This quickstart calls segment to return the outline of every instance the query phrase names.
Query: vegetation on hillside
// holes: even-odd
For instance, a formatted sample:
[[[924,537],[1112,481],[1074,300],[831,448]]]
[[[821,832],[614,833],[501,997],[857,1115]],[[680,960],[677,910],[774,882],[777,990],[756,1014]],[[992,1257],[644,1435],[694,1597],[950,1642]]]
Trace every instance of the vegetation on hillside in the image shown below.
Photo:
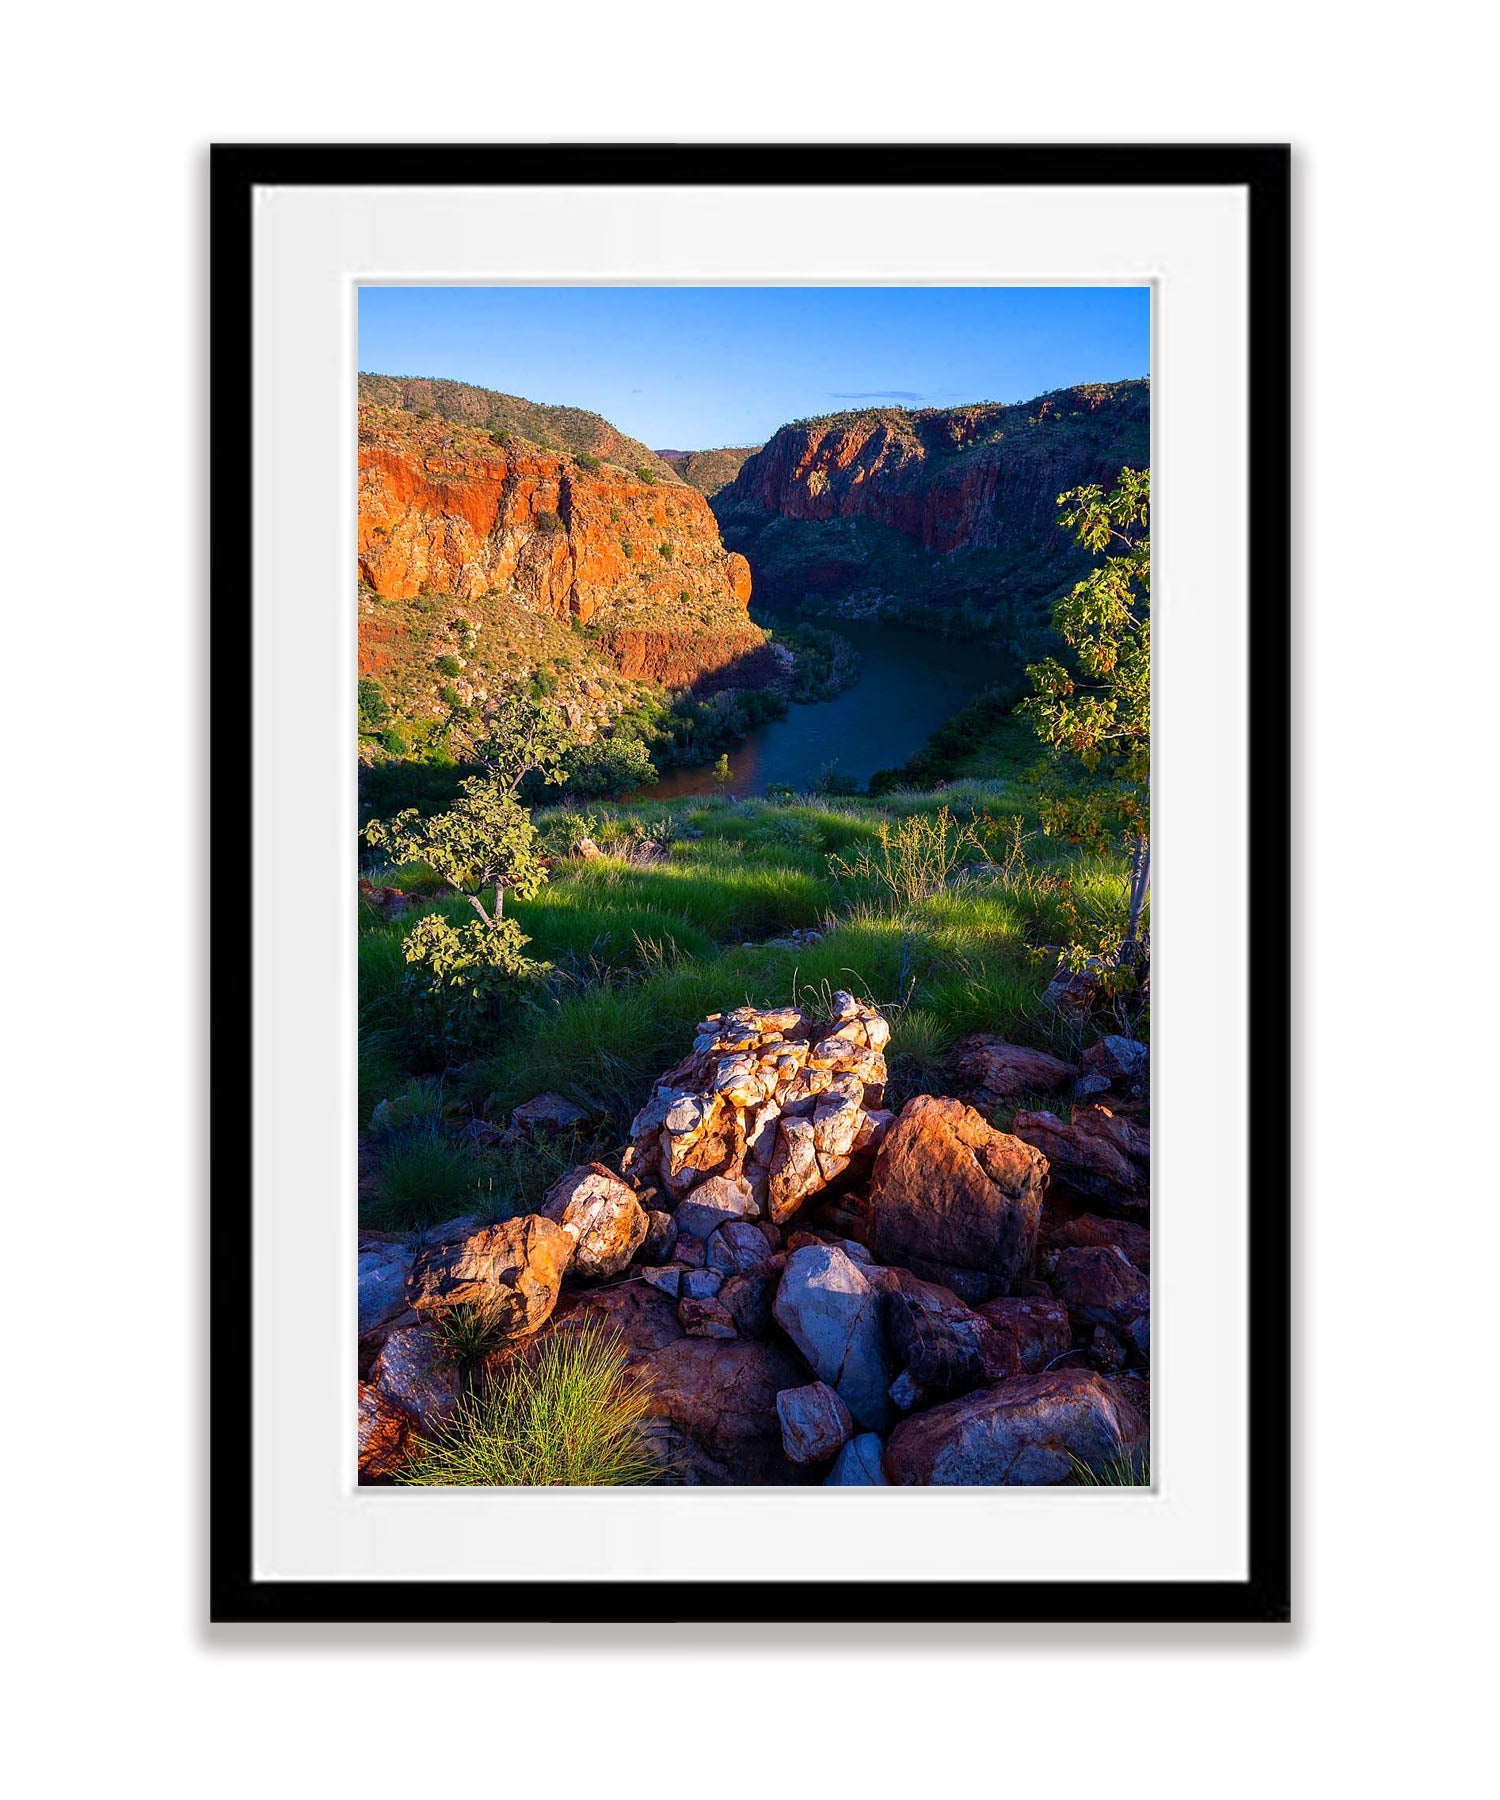
[[[571,451],[582,459],[601,459],[631,471],[648,470],[652,479],[676,480],[673,469],[646,446],[624,434],[597,413],[570,406],[549,405],[455,381],[432,378],[406,377],[361,372],[358,377],[359,402],[434,417],[456,424],[480,428],[501,438],[509,434],[526,439],[541,449]]]
[[[744,462],[758,451],[759,446],[720,448],[688,452],[672,450],[658,451],[658,457],[674,469],[680,478],[711,497],[734,480]]]

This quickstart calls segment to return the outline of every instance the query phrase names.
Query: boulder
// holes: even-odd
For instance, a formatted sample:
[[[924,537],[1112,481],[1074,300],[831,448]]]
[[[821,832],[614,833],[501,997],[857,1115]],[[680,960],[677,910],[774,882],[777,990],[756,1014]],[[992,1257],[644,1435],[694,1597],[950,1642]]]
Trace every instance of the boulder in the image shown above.
[[[674,1217],[680,1233],[686,1233],[705,1241],[729,1219],[756,1217],[760,1210],[750,1186],[741,1180],[725,1176],[713,1176],[703,1182],[678,1204]]]
[[[404,1407],[368,1382],[360,1381],[358,1385],[358,1481],[369,1486],[388,1482],[407,1459],[411,1440],[417,1429],[416,1420]]]
[[[553,1132],[569,1130],[586,1123],[589,1115],[585,1110],[554,1091],[548,1091],[514,1108],[511,1114],[511,1124],[518,1129],[537,1129]]]
[[[1146,1044],[1121,1035],[1110,1035],[1101,1039],[1084,1051],[1082,1060],[1090,1071],[1103,1077],[1107,1083],[1127,1085],[1143,1084],[1149,1077],[1150,1050]]]
[[[705,1268],[685,1270],[680,1278],[678,1291],[680,1298],[708,1299],[717,1296],[725,1278],[717,1271]]]
[[[854,1435],[854,1424],[849,1410],[835,1390],[821,1380],[805,1386],[784,1390],[777,1395],[776,1402],[785,1454],[796,1465],[830,1462]]]
[[[1072,1326],[1066,1307],[1054,1297],[1021,1296],[1000,1298],[984,1303],[977,1309],[980,1316],[998,1333],[1009,1338],[1014,1345],[1021,1368],[1026,1373],[1040,1373],[1051,1361],[1067,1352],[1072,1342]]]
[[[888,1485],[882,1459],[883,1445],[880,1437],[872,1433],[864,1433],[853,1438],[839,1453],[823,1485]]]
[[[1057,1192],[1106,1208],[1136,1213],[1149,1208],[1150,1129],[1113,1114],[1107,1107],[1096,1105],[1074,1106],[1070,1123],[1049,1112],[1017,1112],[1011,1126],[1015,1135],[1042,1152],[1050,1168],[1051,1185]]]
[[[1078,1072],[1074,1066],[1047,1052],[1005,1042],[997,1037],[981,1035],[964,1039],[955,1047],[954,1062],[959,1079],[972,1089],[982,1105],[993,1105],[1028,1093],[1054,1093],[1066,1087]]]
[[[606,1279],[624,1272],[647,1236],[648,1218],[633,1190],[601,1163],[587,1163],[570,1168],[547,1192],[540,1206],[541,1216],[559,1225],[575,1243],[572,1265],[577,1274],[594,1279]]]
[[[664,1264],[672,1259],[678,1236],[678,1228],[670,1213],[649,1208],[645,1213],[647,1228],[645,1236],[636,1254],[638,1262],[648,1264]]]
[[[789,1255],[772,1308],[775,1320],[797,1346],[820,1379],[836,1389],[856,1419],[868,1429],[887,1426],[892,1412],[888,1390],[895,1371],[890,1367],[880,1323],[880,1294],[860,1267],[840,1249],[820,1244],[805,1246]]]
[[[1022,1371],[1016,1346],[947,1288],[917,1278],[903,1269],[880,1270],[875,1278],[881,1292],[882,1321],[891,1359],[907,1379],[899,1394],[892,1392],[893,1402],[906,1411],[931,1399],[949,1398]]]
[[[654,1267],[646,1267],[640,1271],[640,1278],[650,1287],[676,1301],[679,1295],[680,1281],[685,1271],[681,1265],[673,1263]]]
[[[396,1403],[413,1416],[423,1435],[431,1435],[451,1419],[460,1397],[457,1362],[429,1324],[392,1331],[371,1368],[371,1382],[385,1398]]]
[[[1047,1241],[1055,1248],[1114,1245],[1144,1274],[1150,1274],[1150,1229],[1131,1220],[1108,1218],[1085,1213],[1049,1228],[1045,1218],[1043,1229]]]
[[[1051,1285],[1076,1325],[1104,1326],[1124,1333],[1135,1319],[1150,1309],[1150,1283],[1117,1246],[1109,1245],[1065,1249],[1057,1254],[1049,1273]]]
[[[886,1464],[891,1481],[903,1485],[1051,1485],[1066,1482],[1074,1472],[1071,1458],[1097,1464],[1124,1449],[1135,1451],[1147,1438],[1143,1420],[1107,1382],[1094,1372],[1070,1368],[1006,1381],[916,1415],[898,1424],[887,1445]]]
[[[1045,1158],[1019,1138],[993,1129],[977,1112],[956,1099],[919,1096],[908,1102],[880,1148],[871,1184],[871,1247],[878,1261],[902,1263],[920,1274],[963,1269],[980,1278],[964,1291],[949,1279],[942,1282],[972,1299],[1008,1292],[1016,1281],[1030,1275],[1034,1262],[1047,1166]]]
[[[748,1338],[764,1338],[769,1334],[772,1324],[772,1307],[778,1276],[768,1268],[752,1274],[728,1276],[717,1297],[733,1319],[738,1335]]]
[[[752,1485],[797,1483],[805,1477],[783,1454],[776,1394],[805,1380],[804,1372],[790,1354],[771,1343],[687,1338],[668,1345],[639,1365],[647,1386],[656,1443],[673,1478],[687,1485]]]
[[[679,1301],[678,1312],[679,1322],[688,1337],[729,1340],[738,1336],[732,1316],[717,1297],[696,1297],[687,1294]]]
[[[773,1254],[770,1244],[754,1223],[732,1219],[715,1230],[706,1245],[706,1267],[726,1275],[750,1273],[769,1262]]]
[[[446,1237],[424,1247],[413,1262],[406,1289],[411,1306],[423,1312],[461,1305],[483,1308],[501,1336],[519,1336],[536,1330],[552,1313],[574,1246],[573,1237],[554,1221],[535,1214],[479,1229],[463,1237]]]
[[[412,1255],[408,1242],[378,1233],[362,1232],[359,1237],[357,1270],[358,1342],[359,1374],[365,1376],[385,1339],[397,1325],[418,1323],[418,1316],[406,1303],[406,1279]]]

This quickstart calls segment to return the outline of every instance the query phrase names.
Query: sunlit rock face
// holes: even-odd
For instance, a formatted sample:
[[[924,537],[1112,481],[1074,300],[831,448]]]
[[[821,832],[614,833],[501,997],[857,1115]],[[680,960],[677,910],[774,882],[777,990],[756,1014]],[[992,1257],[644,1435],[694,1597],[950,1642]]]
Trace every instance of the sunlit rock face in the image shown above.
[[[890,1029],[879,1013],[843,992],[833,994],[831,1016],[821,1020],[796,1007],[764,1011],[746,1007],[701,1022],[690,1055],[658,1081],[651,1098],[632,1123],[631,1172],[661,1188],[673,1203],[679,1227],[704,1238],[728,1219],[766,1217],[779,1226],[795,1215],[809,1198],[868,1167],[892,1120],[881,1104],[887,1074],[884,1053]]]

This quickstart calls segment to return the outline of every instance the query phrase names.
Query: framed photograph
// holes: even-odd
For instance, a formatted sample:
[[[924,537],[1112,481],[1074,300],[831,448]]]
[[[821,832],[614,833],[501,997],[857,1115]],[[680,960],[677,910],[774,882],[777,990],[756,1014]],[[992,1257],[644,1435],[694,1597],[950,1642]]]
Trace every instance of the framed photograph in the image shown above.
[[[1289,154],[1283,146],[229,146],[212,152],[214,1006],[212,1257],[212,1617],[221,1621],[1283,1621],[1290,1617],[1288,1223]]]

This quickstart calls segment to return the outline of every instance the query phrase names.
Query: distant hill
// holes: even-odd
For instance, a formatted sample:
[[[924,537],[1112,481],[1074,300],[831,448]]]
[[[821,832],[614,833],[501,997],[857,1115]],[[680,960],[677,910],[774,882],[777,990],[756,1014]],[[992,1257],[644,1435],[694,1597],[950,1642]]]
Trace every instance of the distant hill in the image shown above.
[[[358,377],[358,397],[361,404],[382,406],[417,415],[429,414],[441,420],[497,432],[508,431],[546,450],[590,454],[634,472],[646,469],[659,478],[677,480],[676,470],[645,445],[623,434],[599,414],[573,407],[548,405],[451,380],[392,376],[361,372]]]
[[[734,480],[745,461],[759,451],[759,446],[725,447],[699,451],[659,450],[656,454],[673,468],[683,480],[711,497]]]
[[[939,409],[878,408],[801,420],[781,427],[712,498],[726,545],[749,558],[758,595],[766,602],[849,617],[899,617],[916,611],[1013,633],[1045,618],[1051,600],[1088,562],[1057,521],[1057,496],[1080,483],[1112,483],[1123,466],[1150,466],[1150,382],[1137,380],[1063,388],[1017,405],[983,403]]]

